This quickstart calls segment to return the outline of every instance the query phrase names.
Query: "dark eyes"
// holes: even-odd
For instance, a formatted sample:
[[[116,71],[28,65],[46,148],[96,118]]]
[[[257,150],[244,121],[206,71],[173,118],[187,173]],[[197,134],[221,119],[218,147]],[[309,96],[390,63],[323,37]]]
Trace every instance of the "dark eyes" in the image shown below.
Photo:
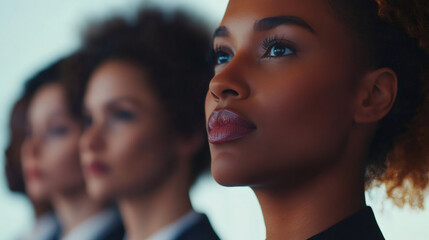
[[[112,126],[118,123],[124,122],[128,122],[134,119],[135,115],[131,112],[126,110],[113,110],[115,111],[109,113],[106,117],[107,117],[106,123],[108,126]],[[93,118],[89,115],[85,115],[83,118],[83,125],[85,129],[90,128],[93,124]]]
[[[282,57],[290,55],[297,54],[295,49],[294,44],[287,40],[280,38],[273,38],[265,39],[262,44],[264,51],[265,51],[261,58],[273,58]],[[217,46],[214,51],[214,61],[215,65],[220,65],[228,63],[232,60],[233,56],[228,49],[222,46]]]
[[[48,138],[59,137],[63,136],[67,134],[69,130],[67,127],[63,126],[56,126],[49,128],[46,132],[46,137]]]
[[[123,110],[118,110],[114,112],[112,117],[115,119],[120,120],[126,120],[124,121],[132,120],[134,118],[134,114],[131,113],[131,112]]]

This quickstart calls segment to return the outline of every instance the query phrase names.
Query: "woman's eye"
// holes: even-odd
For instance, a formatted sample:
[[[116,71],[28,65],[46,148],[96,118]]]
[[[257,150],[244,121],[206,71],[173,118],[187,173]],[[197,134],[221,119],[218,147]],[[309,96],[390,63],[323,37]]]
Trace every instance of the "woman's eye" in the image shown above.
[[[281,43],[276,43],[268,49],[267,56],[270,57],[279,57],[288,55],[293,54],[295,53],[292,49]]]
[[[232,56],[229,54],[223,51],[218,51],[215,55],[215,61],[216,65],[219,65],[230,62],[232,60]]]
[[[118,124],[121,125],[121,124],[131,122],[135,117],[135,116],[132,112],[123,110],[117,110],[113,112],[112,112],[110,116],[107,121],[107,125],[111,127],[114,127],[118,125]]]
[[[131,112],[122,110],[117,110],[119,111],[114,112],[113,117],[114,119],[121,120],[127,120],[125,121],[131,120],[135,117],[134,116]]]
[[[293,51],[289,48],[286,47],[279,44],[274,46],[270,49],[270,54],[268,54],[272,57],[276,57],[288,55],[293,53]]]
[[[263,58],[273,58],[286,56],[291,55],[295,55],[297,52],[296,48],[296,44],[293,42],[283,38],[284,37],[279,37],[273,36],[275,37],[265,39],[262,43],[262,46],[265,51],[265,52],[262,57]]]
[[[46,133],[46,137],[50,138],[51,137],[59,137],[67,134],[69,129],[67,127],[63,126],[55,126],[57,127],[52,127],[48,129]]]

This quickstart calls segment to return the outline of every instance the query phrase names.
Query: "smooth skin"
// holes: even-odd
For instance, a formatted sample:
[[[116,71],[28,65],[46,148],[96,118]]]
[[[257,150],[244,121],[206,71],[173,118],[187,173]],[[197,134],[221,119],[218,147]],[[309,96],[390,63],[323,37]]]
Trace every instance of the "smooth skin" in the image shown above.
[[[256,131],[240,139],[220,144],[210,144],[212,159],[212,172],[216,181],[225,186],[243,185],[252,187],[261,205],[267,229],[267,239],[307,239],[365,207],[364,186],[364,164],[367,149],[378,121],[389,112],[396,96],[397,82],[395,73],[389,68],[369,69],[358,63],[357,46],[346,28],[336,16],[327,1],[305,0],[231,0],[219,28],[214,34],[215,68],[216,75],[211,81],[206,100],[206,119],[214,110],[225,108],[237,113],[256,125]]]

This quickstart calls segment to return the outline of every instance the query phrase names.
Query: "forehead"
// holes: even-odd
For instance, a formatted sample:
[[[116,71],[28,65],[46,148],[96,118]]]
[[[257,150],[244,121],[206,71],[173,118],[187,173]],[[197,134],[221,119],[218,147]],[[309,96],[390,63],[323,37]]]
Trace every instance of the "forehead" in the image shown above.
[[[230,0],[227,9],[220,25],[225,27],[236,37],[247,34],[253,31],[255,23],[260,20],[265,18],[281,16],[290,16],[299,18],[309,25],[317,34],[317,36],[323,39],[328,39],[333,36],[338,37],[346,36],[347,34],[345,28],[336,16],[328,0]]]
[[[127,97],[131,97],[137,100],[148,102],[155,102],[156,97],[150,86],[144,70],[126,61],[120,60],[109,60],[100,66],[92,75],[89,82],[88,88],[85,95],[85,105],[90,108],[100,104],[103,105],[109,102],[113,99]]]
[[[56,83],[52,83],[42,87],[41,89],[37,91],[32,100],[29,107],[29,113],[30,121],[42,121],[50,116],[53,112],[64,112],[66,107],[65,104],[64,93],[63,89],[61,85]]]
[[[275,15],[296,15],[310,21],[318,19],[320,17],[326,17],[332,14],[331,8],[328,0],[230,0],[226,11],[225,16],[233,14],[238,16],[240,15],[250,17],[260,18],[267,17]]]

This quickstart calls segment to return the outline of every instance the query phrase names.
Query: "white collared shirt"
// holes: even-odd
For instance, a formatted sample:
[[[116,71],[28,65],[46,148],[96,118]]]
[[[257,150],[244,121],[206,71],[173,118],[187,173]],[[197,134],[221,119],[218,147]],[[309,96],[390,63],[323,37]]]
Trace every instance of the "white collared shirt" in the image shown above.
[[[48,213],[43,215],[37,219],[34,226],[25,236],[19,239],[24,240],[41,240],[52,239],[59,229],[59,225],[58,220],[55,215],[54,213]]]
[[[193,226],[194,225],[200,220],[201,216],[201,214],[196,213],[196,212],[192,210],[177,220],[163,228],[146,239],[147,240],[172,240],[174,239],[186,230]],[[126,236],[123,240],[127,240]]]
[[[99,213],[87,220],[80,224],[76,228],[72,229],[67,235],[61,237],[61,240],[92,240],[97,238],[101,234],[108,230],[114,222],[120,217],[118,210],[115,208],[110,208],[112,209],[105,210]]]

